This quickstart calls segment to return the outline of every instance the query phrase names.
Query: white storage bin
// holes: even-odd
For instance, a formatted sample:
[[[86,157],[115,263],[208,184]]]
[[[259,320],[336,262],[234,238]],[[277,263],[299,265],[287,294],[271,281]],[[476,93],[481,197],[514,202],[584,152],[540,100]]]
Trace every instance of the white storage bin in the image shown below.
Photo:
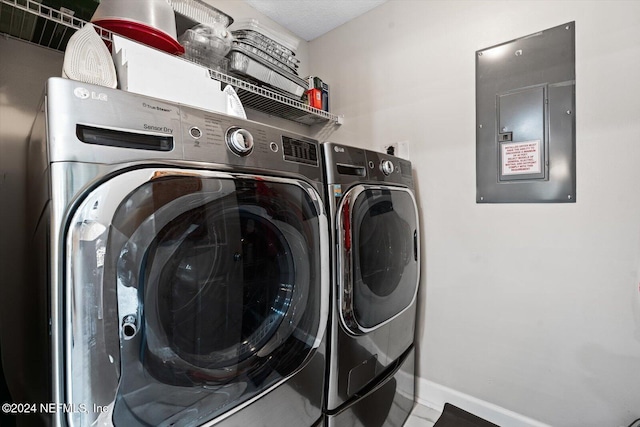
[[[113,39],[113,56],[118,78],[118,87],[123,90],[222,113],[227,113],[227,95],[223,92],[219,81],[211,79],[207,68],[114,34]]]

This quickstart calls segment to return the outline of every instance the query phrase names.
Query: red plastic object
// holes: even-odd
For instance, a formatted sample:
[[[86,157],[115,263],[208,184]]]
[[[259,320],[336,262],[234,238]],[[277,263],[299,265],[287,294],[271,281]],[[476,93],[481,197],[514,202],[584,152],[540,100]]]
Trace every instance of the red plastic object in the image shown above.
[[[322,91],[319,89],[317,89],[313,88],[315,89],[310,89],[307,91],[309,103],[310,106],[318,109],[322,110]]]
[[[113,32],[171,54],[178,55],[184,54],[185,50],[177,41],[167,34],[157,29],[144,24],[132,21],[115,19],[106,19],[93,21],[94,24]]]
[[[343,213],[344,244],[345,251],[349,252],[351,249],[351,239],[350,208],[348,200],[345,203],[342,213]]]

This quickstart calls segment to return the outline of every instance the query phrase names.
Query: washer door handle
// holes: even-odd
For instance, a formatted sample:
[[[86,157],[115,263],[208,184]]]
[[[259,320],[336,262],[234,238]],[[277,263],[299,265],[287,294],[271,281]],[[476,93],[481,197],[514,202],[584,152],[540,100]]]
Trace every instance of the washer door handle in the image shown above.
[[[414,230],[414,240],[413,238],[414,246],[414,259],[417,263],[418,259],[418,243],[417,230]]]

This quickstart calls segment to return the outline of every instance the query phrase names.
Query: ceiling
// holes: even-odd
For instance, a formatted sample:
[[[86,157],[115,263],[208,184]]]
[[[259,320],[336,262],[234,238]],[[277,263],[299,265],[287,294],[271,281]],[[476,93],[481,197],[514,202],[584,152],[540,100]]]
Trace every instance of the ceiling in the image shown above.
[[[386,2],[388,0],[243,0],[248,4],[305,41],[310,41],[355,18]]]

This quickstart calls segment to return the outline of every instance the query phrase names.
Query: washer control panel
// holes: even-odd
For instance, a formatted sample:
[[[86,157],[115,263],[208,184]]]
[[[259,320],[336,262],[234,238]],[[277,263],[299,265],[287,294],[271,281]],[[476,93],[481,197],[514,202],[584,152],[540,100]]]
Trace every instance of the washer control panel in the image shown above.
[[[401,184],[413,188],[413,175],[411,161],[387,154],[344,145],[327,142],[322,144],[324,160],[328,166],[326,179],[329,184],[351,184],[355,182],[380,182]]]

